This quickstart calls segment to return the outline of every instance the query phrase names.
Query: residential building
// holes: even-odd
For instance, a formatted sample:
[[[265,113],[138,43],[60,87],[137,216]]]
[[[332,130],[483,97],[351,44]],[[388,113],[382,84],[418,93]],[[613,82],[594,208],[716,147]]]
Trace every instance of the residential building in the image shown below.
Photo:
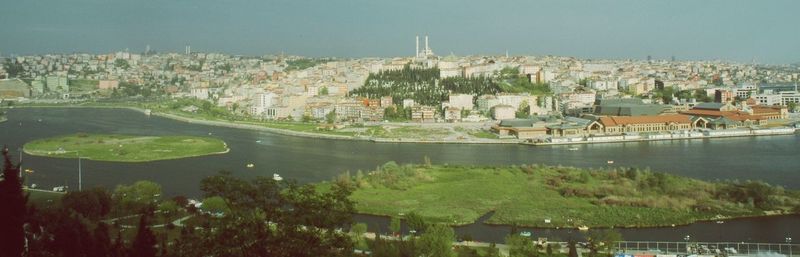
[[[412,107],[412,120],[413,122],[424,123],[435,122],[435,108],[430,106],[415,106],[417,107]]]
[[[493,119],[498,120],[513,119],[517,116],[516,115],[517,108],[514,107],[510,105],[505,104],[501,104],[493,107],[493,111],[492,115]]]

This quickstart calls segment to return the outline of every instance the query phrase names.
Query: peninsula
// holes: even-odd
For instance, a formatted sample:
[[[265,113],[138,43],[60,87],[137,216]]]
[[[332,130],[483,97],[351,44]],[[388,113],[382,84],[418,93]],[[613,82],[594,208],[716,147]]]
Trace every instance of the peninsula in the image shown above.
[[[800,192],[788,190],[760,182],[708,182],[690,178],[632,168],[584,169],[556,166],[529,165],[500,167],[405,165],[388,162],[372,172],[359,172],[352,177],[349,172],[341,175],[332,182],[319,184],[323,189],[336,182],[355,189],[350,199],[356,202],[356,208],[359,213],[401,217],[413,212],[429,221],[454,225],[471,224],[486,213],[495,212],[486,223],[541,227],[565,228],[590,227],[649,227],[683,225],[699,221],[793,213],[800,211]]]
[[[24,152],[31,155],[62,158],[77,158],[80,154],[81,158],[100,161],[127,162],[143,162],[191,157],[225,153],[229,151],[225,142],[216,138],[188,136],[154,136],[99,134],[86,134],[81,133],[31,141],[24,145]]]

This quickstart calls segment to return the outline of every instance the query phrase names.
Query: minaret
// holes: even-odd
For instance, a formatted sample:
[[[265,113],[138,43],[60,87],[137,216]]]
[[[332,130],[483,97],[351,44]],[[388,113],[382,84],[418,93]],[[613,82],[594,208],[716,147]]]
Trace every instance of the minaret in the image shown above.
[[[419,57],[420,56],[419,47],[419,37],[417,34],[416,39],[416,48],[415,57]]]
[[[427,56],[429,54],[430,50],[428,43],[428,37],[426,34],[425,39],[425,55]]]

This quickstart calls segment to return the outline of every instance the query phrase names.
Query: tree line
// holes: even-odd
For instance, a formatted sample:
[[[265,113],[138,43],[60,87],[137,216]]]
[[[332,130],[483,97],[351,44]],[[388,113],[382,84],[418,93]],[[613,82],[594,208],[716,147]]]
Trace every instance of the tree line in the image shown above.
[[[495,78],[487,77],[476,77],[466,78],[461,76],[444,78],[440,78],[440,71],[437,67],[429,68],[421,68],[405,65],[403,69],[397,70],[388,70],[369,74],[363,86],[350,92],[350,96],[360,96],[370,98],[379,98],[385,96],[391,96],[394,102],[400,102],[405,99],[412,99],[417,103],[424,105],[436,106],[447,100],[450,94],[471,94],[475,95],[494,94],[502,91]]]

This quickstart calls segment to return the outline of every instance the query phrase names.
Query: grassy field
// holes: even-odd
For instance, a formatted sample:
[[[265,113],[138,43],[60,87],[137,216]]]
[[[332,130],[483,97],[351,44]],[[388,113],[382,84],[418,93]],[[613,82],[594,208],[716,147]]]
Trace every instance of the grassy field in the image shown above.
[[[76,151],[80,152],[81,157],[92,160],[126,162],[142,162],[190,157],[222,153],[227,152],[227,146],[223,141],[215,138],[184,136],[160,136],[109,135],[97,134],[74,134],[50,138],[35,140],[24,145],[24,151],[32,155],[62,158],[77,158]]]
[[[96,90],[98,88],[99,82],[98,80],[78,79],[74,79],[76,80],[69,80],[69,83],[70,91],[77,92],[83,92]]]
[[[395,139],[399,138],[425,140],[440,140],[452,134],[448,129],[442,128],[428,128],[412,126],[375,126],[368,129],[366,134],[373,137]]]
[[[549,166],[487,167],[399,165],[387,162],[381,169],[364,174],[360,172],[354,176],[344,174],[331,182],[317,185],[323,190],[334,182],[357,188],[351,197],[360,213],[394,216],[415,212],[430,221],[451,224],[470,224],[486,213],[496,212],[487,223],[500,224],[513,224],[542,227],[643,227],[690,223],[700,220],[765,215],[765,211],[784,213],[800,210],[800,195],[794,191],[788,191],[761,183],[711,183],[683,177],[632,169],[594,170]]]
[[[32,203],[38,206],[47,206],[51,205],[55,202],[59,202],[64,193],[38,190],[27,190],[27,188],[24,192],[28,194],[28,199],[29,203]]]

